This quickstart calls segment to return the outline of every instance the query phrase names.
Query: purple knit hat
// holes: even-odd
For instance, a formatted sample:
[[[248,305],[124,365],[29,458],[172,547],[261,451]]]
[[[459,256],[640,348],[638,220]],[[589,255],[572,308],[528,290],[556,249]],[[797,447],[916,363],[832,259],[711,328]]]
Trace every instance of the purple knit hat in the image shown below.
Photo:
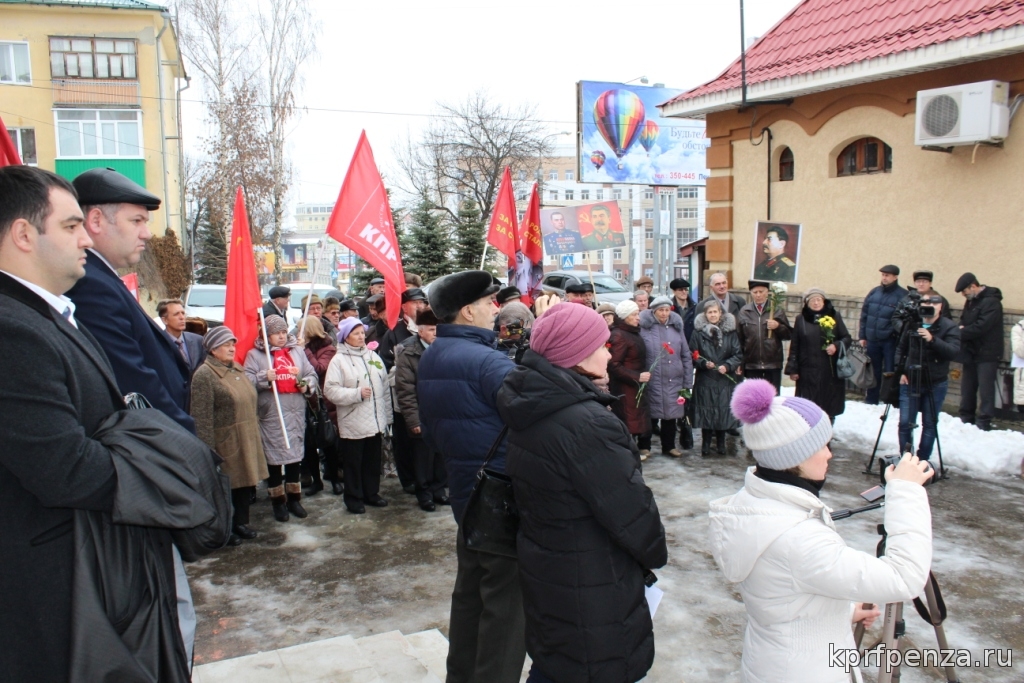
[[[531,336],[530,347],[554,365],[565,368],[573,368],[610,339],[610,331],[606,322],[602,316],[588,306],[571,303],[560,303],[550,308],[533,324]]]
[[[778,470],[785,470],[799,465],[827,444],[832,437],[832,427],[827,415],[814,403],[803,398],[775,396],[775,387],[763,379],[747,379],[739,384],[734,391],[731,401],[732,412],[743,424],[743,440],[760,466]]]
[[[358,317],[349,317],[340,321],[338,327],[337,338],[339,342],[344,342],[355,328],[361,325],[366,329],[366,327]]]

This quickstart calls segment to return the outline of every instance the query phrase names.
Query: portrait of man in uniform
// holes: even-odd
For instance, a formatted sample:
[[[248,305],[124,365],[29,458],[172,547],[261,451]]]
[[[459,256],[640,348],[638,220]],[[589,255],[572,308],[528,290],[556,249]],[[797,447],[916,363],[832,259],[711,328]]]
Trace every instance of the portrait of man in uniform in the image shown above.
[[[569,221],[567,217],[575,219],[575,215],[569,210],[542,210],[541,215],[541,229],[543,237],[545,254],[558,254],[575,253],[582,250],[582,243],[578,225],[575,220]]]
[[[761,221],[756,224],[755,239],[753,279],[774,282],[796,283],[801,225]]]
[[[617,209],[613,212],[609,206],[604,204],[597,204],[577,207],[577,218],[581,225],[588,225],[590,231],[580,228],[583,235],[583,247],[586,251],[624,246],[625,242],[619,213]]]

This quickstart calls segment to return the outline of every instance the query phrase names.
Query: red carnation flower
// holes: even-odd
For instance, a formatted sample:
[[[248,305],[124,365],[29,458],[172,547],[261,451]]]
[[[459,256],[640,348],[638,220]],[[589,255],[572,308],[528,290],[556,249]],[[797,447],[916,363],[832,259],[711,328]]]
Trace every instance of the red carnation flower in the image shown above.
[[[695,350],[695,351],[692,352],[692,357],[694,361],[698,361],[700,357],[700,356],[699,352]]]
[[[667,343],[663,343],[662,345],[664,349],[668,354],[673,355],[674,355],[674,351],[671,346]]]

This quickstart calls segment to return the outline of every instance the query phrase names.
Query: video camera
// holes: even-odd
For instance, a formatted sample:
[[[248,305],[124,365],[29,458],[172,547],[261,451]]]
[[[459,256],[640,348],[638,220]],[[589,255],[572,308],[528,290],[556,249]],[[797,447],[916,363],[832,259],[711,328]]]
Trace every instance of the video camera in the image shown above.
[[[901,322],[906,330],[908,325],[910,330],[915,330],[923,325],[923,319],[935,316],[936,310],[934,306],[926,304],[922,304],[922,297],[920,293],[915,290],[911,290],[905,299],[898,304],[893,314],[893,318]]]

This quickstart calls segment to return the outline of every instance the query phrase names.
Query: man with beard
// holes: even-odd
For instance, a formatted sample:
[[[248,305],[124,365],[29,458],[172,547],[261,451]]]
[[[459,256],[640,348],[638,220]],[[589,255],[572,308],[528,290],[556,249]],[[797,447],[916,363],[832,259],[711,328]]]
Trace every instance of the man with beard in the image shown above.
[[[767,257],[755,267],[754,278],[758,280],[779,281],[790,283],[794,282],[796,264],[785,255],[786,248],[789,238],[787,231],[779,225],[769,228],[762,243],[762,251]]]
[[[589,220],[593,231],[583,240],[583,249],[587,251],[624,246],[625,242],[621,232],[611,232],[611,211],[605,205],[596,205],[590,209]]]

